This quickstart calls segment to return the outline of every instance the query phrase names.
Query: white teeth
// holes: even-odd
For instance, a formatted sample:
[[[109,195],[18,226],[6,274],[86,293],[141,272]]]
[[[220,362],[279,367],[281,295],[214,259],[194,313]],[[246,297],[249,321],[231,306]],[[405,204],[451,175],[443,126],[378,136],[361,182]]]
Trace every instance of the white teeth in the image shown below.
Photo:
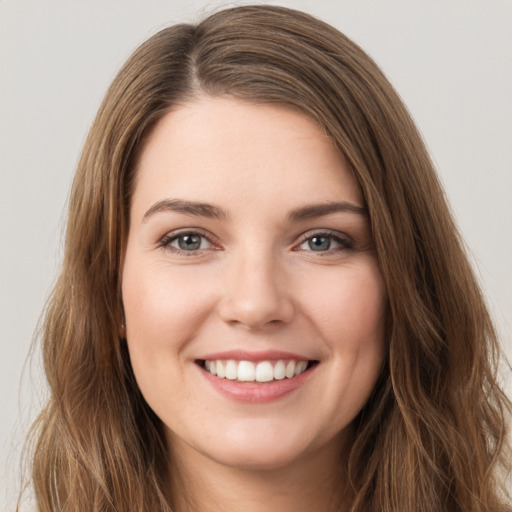
[[[296,366],[294,374],[296,376],[304,372],[307,366],[307,362],[305,361],[301,361],[297,363]]]
[[[237,378],[237,365],[235,361],[233,360],[228,360],[225,367],[225,372],[226,378],[232,380],[236,380]]]
[[[261,382],[267,382],[272,381],[274,377],[273,373],[273,368],[272,364],[268,361],[264,361],[257,364],[256,369],[256,381]]]
[[[238,367],[238,381],[254,381],[255,379],[256,371],[254,363],[249,361],[240,361]]]
[[[296,365],[295,361],[292,360],[288,362],[288,363],[285,370],[285,375],[287,378],[291,378],[294,377],[295,373],[295,365]]]
[[[277,380],[281,380],[285,378],[285,365],[283,361],[278,361],[274,367],[273,374],[274,372],[274,378]]]
[[[269,361],[262,361],[255,363],[251,361],[221,360],[206,360],[203,367],[212,374],[218,377],[243,382],[269,382],[273,380],[282,380],[286,378],[290,379],[299,375],[305,371],[309,363],[303,360],[299,361],[293,360],[281,360],[273,362]]]
[[[226,364],[222,361],[216,361],[216,370],[217,376],[221,378],[225,378],[225,368],[224,364]]]

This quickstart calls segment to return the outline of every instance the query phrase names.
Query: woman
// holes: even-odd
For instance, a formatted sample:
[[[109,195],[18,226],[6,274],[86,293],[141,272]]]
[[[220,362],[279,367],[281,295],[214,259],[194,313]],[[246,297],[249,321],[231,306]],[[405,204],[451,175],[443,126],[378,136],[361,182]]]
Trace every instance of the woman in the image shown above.
[[[124,66],[105,97],[84,149],[72,190],[64,265],[49,306],[44,327],[44,358],[52,397],[37,423],[33,478],[39,510],[185,510],[488,511],[506,510],[502,471],[507,469],[505,426],[510,405],[494,378],[497,339],[424,145],[403,104],[374,63],[355,44],[329,26],[302,13],[278,7],[254,6],[223,10],[195,26],[179,25],[163,30],[140,47]]]

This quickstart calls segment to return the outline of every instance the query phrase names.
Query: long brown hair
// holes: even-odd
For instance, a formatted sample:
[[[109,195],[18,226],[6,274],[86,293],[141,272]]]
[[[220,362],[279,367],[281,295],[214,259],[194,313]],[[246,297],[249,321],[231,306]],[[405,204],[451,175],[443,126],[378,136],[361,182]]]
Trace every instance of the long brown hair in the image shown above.
[[[306,14],[280,7],[248,6],[219,11],[195,26],[182,24],[162,30],[140,47],[119,72],[105,98],[85,144],[72,189],[62,271],[49,302],[43,327],[43,355],[51,396],[34,427],[33,481],[39,511],[80,511],[93,510],[127,512],[170,509],[172,498],[165,489],[168,460],[160,421],[148,407],[134,381],[126,346],[118,331],[121,323],[120,272],[129,220],[129,207],[138,153],[155,124],[169,109],[201,93],[230,96],[255,103],[284,105],[296,109],[318,121],[334,141],[357,177],[367,203],[381,270],[389,296],[388,356],[375,390],[355,421],[356,437],[347,466],[355,497],[349,508],[352,512],[448,512],[504,510],[506,499],[502,472],[506,470],[506,423],[511,407],[495,377],[498,348],[495,332],[426,149],[403,103],[373,61],[356,45],[332,27]]]

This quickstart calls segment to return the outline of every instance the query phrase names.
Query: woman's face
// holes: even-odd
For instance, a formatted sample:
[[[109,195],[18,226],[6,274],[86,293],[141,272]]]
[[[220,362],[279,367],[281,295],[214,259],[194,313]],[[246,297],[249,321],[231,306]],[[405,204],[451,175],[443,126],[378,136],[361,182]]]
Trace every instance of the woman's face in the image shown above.
[[[307,116],[281,107],[256,105],[231,99],[204,96],[167,114],[156,127],[141,153],[131,208],[131,221],[122,278],[122,293],[126,319],[126,336],[134,373],[146,401],[163,422],[172,453],[233,466],[251,468],[278,468],[312,457],[337,457],[349,432],[348,427],[366,401],[376,381],[383,357],[386,295],[373,244],[369,223],[359,186],[327,135]]]

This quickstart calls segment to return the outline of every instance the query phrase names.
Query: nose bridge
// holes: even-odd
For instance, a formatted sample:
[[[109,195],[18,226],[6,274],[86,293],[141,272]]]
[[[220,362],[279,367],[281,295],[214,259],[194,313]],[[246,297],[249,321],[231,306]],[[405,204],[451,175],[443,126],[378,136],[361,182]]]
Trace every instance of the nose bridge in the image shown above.
[[[268,324],[285,323],[289,321],[293,315],[293,302],[288,292],[285,280],[285,276],[278,257],[272,249],[261,244],[256,244],[245,246],[234,252],[227,271],[230,275],[226,278],[224,293],[220,306],[220,314],[226,322],[244,325],[249,328],[260,328]]]

